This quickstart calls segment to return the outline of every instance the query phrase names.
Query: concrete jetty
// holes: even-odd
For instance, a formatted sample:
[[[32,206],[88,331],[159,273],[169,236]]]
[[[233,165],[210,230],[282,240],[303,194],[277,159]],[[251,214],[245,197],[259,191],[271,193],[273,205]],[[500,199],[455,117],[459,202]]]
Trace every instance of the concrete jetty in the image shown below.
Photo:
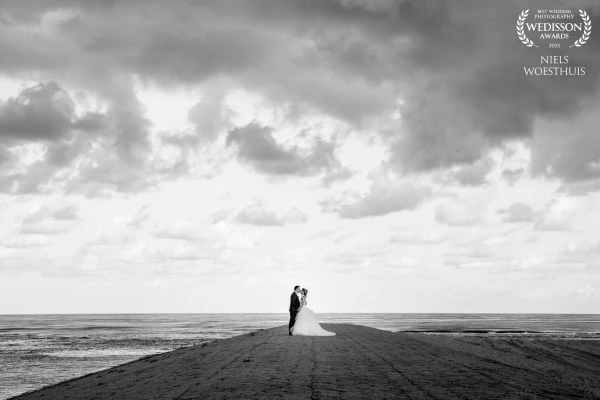
[[[518,336],[473,336],[437,335],[418,333],[396,333],[351,324],[321,324],[324,328],[338,335],[331,337],[288,336],[286,325],[148,357],[15,397],[20,400],[39,399],[251,399],[291,398],[298,399],[600,399],[600,341]]]

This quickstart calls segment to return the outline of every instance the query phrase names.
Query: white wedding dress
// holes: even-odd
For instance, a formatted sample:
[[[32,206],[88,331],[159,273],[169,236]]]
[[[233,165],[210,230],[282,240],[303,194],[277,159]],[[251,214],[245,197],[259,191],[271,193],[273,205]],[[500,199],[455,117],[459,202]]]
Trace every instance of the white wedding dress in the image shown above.
[[[303,306],[298,313],[296,317],[295,323],[292,329],[292,335],[317,336],[335,336],[336,333],[327,331],[322,328],[319,323],[317,317],[314,312],[305,305],[305,299],[303,296],[301,303]]]

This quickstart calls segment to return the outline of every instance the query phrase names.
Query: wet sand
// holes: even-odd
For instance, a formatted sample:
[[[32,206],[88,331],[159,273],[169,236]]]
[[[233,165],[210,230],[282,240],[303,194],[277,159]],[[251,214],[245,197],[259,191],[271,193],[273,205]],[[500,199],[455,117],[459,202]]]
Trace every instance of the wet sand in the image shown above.
[[[322,324],[323,328],[338,333],[333,337],[315,337],[287,336],[287,326],[261,330],[232,338],[152,356],[15,397],[21,399],[215,399],[273,398],[324,399],[331,398],[370,399],[600,399],[600,340],[579,340],[552,338],[496,335],[465,336],[435,335],[419,333],[395,333],[351,324]]]

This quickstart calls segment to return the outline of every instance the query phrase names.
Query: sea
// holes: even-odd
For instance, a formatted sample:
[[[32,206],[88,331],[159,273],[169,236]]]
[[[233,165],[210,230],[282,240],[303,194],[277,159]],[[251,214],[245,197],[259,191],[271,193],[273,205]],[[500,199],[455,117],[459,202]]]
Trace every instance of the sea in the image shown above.
[[[144,356],[170,351],[179,348],[231,337],[261,329],[287,325],[290,314],[73,314],[65,315],[53,314],[49,315],[0,315],[0,399],[4,399],[66,380],[135,360]],[[544,336],[569,339],[600,340],[600,314],[317,314],[321,323],[346,323],[362,325],[390,331],[402,331],[410,333],[423,332],[430,334],[463,335],[493,335]]]

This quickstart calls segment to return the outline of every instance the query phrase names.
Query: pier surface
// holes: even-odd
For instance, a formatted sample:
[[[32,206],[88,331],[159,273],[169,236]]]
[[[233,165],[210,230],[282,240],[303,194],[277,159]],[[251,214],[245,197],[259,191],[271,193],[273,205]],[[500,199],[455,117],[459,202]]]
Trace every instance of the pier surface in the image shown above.
[[[396,333],[351,324],[321,324],[326,329],[337,333],[332,337],[314,337],[288,336],[286,326],[262,330],[214,342],[147,357],[19,396],[13,399],[225,399],[270,398],[325,399],[331,398],[362,399],[600,399],[600,340],[571,340],[555,338],[500,336],[466,336]]]

